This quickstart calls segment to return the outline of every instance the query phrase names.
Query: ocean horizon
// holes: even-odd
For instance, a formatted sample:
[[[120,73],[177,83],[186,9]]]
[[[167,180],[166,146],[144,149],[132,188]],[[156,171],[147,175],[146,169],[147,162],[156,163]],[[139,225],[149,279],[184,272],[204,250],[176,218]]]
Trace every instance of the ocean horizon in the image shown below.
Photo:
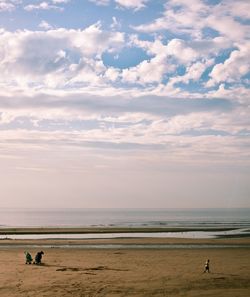
[[[17,227],[205,227],[221,227],[246,228],[250,228],[250,208],[170,208],[163,209],[155,208],[76,208],[43,208],[39,209],[31,208],[0,208],[0,228]]]

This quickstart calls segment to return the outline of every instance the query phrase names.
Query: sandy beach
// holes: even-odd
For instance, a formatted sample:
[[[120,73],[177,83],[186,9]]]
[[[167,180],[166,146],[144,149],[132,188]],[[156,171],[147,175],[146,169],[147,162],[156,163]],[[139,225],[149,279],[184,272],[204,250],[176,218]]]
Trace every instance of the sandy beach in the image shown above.
[[[44,253],[43,265],[25,265],[24,254],[25,244],[38,245],[29,249],[33,257],[41,248],[39,247],[47,241],[29,241],[1,240],[0,245],[0,297],[19,296],[31,297],[50,296],[70,296],[83,297],[106,296],[110,297],[121,296],[226,296],[249,296],[250,290],[250,257],[249,238],[237,239],[192,240],[176,239],[137,239],[74,241],[74,244],[106,244],[110,243],[147,244],[157,243],[182,244],[209,244],[228,245],[237,244],[241,246],[237,248],[226,247],[216,248],[201,248],[163,249],[92,249],[70,248],[56,248],[57,241],[53,241],[55,248],[43,248]],[[204,263],[208,257],[211,262],[211,273],[203,273]],[[73,243],[67,240],[68,245]],[[24,247],[18,247],[21,243]]]

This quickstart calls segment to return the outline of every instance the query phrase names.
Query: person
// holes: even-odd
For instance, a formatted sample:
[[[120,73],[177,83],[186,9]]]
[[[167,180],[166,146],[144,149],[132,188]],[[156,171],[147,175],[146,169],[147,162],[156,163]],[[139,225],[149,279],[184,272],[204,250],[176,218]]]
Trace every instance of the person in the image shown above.
[[[210,270],[209,269],[210,261],[208,258],[205,264],[205,266],[204,273],[208,272],[209,274]]]
[[[31,254],[29,252],[25,251],[24,254],[25,252],[26,262],[25,264],[31,264],[33,259],[32,258]]]
[[[35,257],[35,261],[34,264],[41,264],[42,256],[45,254],[43,253],[45,252],[41,251],[37,253]]]

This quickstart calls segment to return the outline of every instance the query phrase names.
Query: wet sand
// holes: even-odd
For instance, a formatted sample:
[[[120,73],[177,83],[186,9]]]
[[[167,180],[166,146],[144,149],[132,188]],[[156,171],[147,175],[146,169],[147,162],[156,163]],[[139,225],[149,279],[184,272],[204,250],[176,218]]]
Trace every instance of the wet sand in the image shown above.
[[[228,231],[236,228],[224,227],[226,228],[220,227],[70,227],[66,228],[60,227],[61,228],[51,227],[44,227],[46,228],[38,227],[20,227],[14,228],[0,228],[0,235],[5,235],[18,234],[22,235],[35,234],[86,234],[94,233],[96,234],[115,233],[138,233],[136,232],[145,233],[149,233],[156,232],[154,233],[167,232],[175,232],[198,231]]]
[[[36,248],[29,249],[33,257],[41,248],[38,246],[48,241],[32,241],[0,240],[0,297],[23,296],[23,297],[62,296],[90,297],[99,296],[113,297],[118,296],[193,296],[230,296],[234,297],[249,296],[250,292],[250,254],[249,239],[237,239],[188,240],[180,239],[133,239],[73,241],[73,243],[88,244],[118,243],[149,244],[155,243],[174,244],[178,243],[193,244],[239,244],[241,248],[206,248],[202,249],[196,248],[172,249],[168,250],[164,249],[97,249],[47,248],[43,249],[45,253],[43,260],[44,264],[40,266],[34,265],[25,265],[24,260],[25,244],[37,244]],[[203,273],[204,263],[208,257],[211,262],[211,273]],[[17,247],[18,244],[24,244],[22,248]],[[57,241],[53,241],[56,247]],[[9,244],[13,244],[11,249]]]

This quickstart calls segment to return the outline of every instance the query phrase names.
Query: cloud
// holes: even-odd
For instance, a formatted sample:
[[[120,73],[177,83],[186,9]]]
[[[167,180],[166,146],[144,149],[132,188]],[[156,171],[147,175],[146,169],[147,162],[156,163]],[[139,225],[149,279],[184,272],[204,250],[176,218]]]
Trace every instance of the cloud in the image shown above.
[[[231,10],[233,5],[225,6],[224,1],[222,4],[226,11],[222,10],[220,5],[206,5],[202,2],[198,0],[192,1],[192,5],[187,5],[185,1],[175,0],[167,2],[166,7],[165,16],[156,20],[150,24],[142,25],[133,28],[141,32],[155,32],[158,30],[164,29],[172,31],[176,34],[191,34],[191,37],[181,38],[173,38],[164,44],[162,36],[158,37],[155,41],[141,41],[136,35],[131,38],[131,43],[143,49],[149,54],[154,56],[151,60],[145,61],[133,68],[124,70],[123,78],[127,81],[136,81],[139,83],[151,83],[155,82],[162,83],[169,79],[168,89],[170,90],[172,83],[181,82],[188,83],[192,80],[197,79],[210,68],[214,62],[223,59],[223,51],[231,52],[229,59],[223,63],[217,62],[212,69],[210,75],[211,79],[206,78],[207,74],[202,78],[209,81],[204,87],[211,87],[221,82],[236,83],[249,73],[249,68],[248,55],[249,47],[247,39],[249,26],[240,22],[235,16],[236,14]],[[181,65],[185,66],[186,75],[175,75],[174,70]],[[213,28],[217,33],[208,37],[204,36],[203,30],[208,28]],[[196,69],[196,77],[194,74],[194,65],[203,67],[200,69]],[[154,75],[148,75],[150,66]],[[158,69],[157,73],[153,69]],[[152,78],[147,80],[147,76]],[[158,59],[158,63],[154,62]]]
[[[62,92],[58,91],[43,92],[39,93],[37,90],[34,94],[30,94],[27,92],[13,91],[11,98],[7,95],[1,95],[0,107],[4,109],[10,109],[14,108],[18,110],[29,108],[38,108],[36,109],[50,108],[53,110],[58,108],[71,111],[80,110],[80,113],[86,112],[87,113],[91,112],[95,114],[100,113],[108,115],[119,113],[124,113],[129,112],[134,113],[141,112],[154,115],[171,116],[178,114],[184,114],[192,112],[215,111],[230,111],[232,108],[232,104],[229,100],[213,98],[214,99],[209,99],[203,98],[199,100],[195,98],[177,98],[179,99],[150,95],[138,96],[139,92],[134,97],[132,92],[123,93],[119,94],[119,91],[111,90],[106,94],[101,92],[98,94],[90,93],[92,92],[76,91],[66,90]],[[115,99],[119,96],[119,100]]]
[[[204,73],[208,66],[212,65],[214,61],[213,62],[213,59],[209,60],[200,62],[196,62],[192,64],[186,68],[186,73],[183,75],[170,78],[169,84],[173,85],[181,82],[187,84],[191,81],[198,82],[201,78],[202,74]]]
[[[203,30],[208,27],[213,29],[230,40],[239,41],[247,37],[249,38],[249,31],[250,27],[249,24],[244,24],[236,17],[248,17],[249,13],[243,13],[244,9],[249,9],[249,3],[243,0],[236,3],[235,1],[223,1],[217,4],[206,4],[202,1],[198,0],[185,1],[179,0],[171,0],[166,3],[164,12],[162,17],[158,18],[151,23],[135,26],[133,28],[138,31],[143,32],[155,32],[161,30],[167,30],[175,33],[176,34],[186,34],[196,39],[200,39],[203,35]]]
[[[188,45],[188,44],[181,40],[176,39],[172,39],[167,45],[164,45],[161,40],[157,39],[152,42],[146,41],[140,41],[137,37],[133,37],[130,43],[145,50],[149,55],[153,56],[151,59],[145,60],[136,66],[128,68],[123,70],[121,74],[121,78],[124,82],[133,83],[145,84],[156,83],[161,83],[164,78],[167,74],[169,75],[174,72],[178,63],[188,64],[198,58],[199,53]]]
[[[116,17],[112,17],[112,21],[113,21],[110,27],[111,29],[115,30],[116,29],[120,29],[121,28],[121,24],[117,19]]]
[[[0,119],[0,127],[2,131],[0,141],[11,144],[21,143],[28,146],[36,145],[41,147],[54,146],[92,147],[107,150],[170,150],[172,155],[177,155],[185,148],[187,155],[193,154],[195,149],[200,148],[204,140],[222,134],[223,138],[231,135],[231,125],[237,133],[246,127],[247,123],[241,122],[240,128],[236,131],[236,121],[230,123],[230,115],[238,106],[225,99],[178,99],[155,96],[132,97],[129,93],[118,96],[112,92],[108,95],[95,95],[88,93],[72,92],[60,94],[37,93],[33,95],[17,92],[10,97],[1,95],[0,106],[1,112]],[[201,142],[197,148],[198,142],[198,137]],[[218,126],[218,117],[221,122]],[[220,147],[222,152],[225,147]],[[223,122],[221,114],[225,120]]]
[[[238,48],[234,47],[230,56],[224,63],[213,64],[215,59],[226,49],[233,45],[223,37],[216,37],[211,40],[197,40],[193,41],[174,38],[166,42],[157,37],[152,41],[140,40],[138,36],[130,36],[129,45],[127,45],[125,33],[120,32],[103,30],[100,22],[83,29],[52,29],[48,22],[43,21],[39,25],[47,31],[22,31],[10,32],[3,29],[0,33],[0,55],[1,59],[0,70],[2,74],[0,78],[0,84],[3,90],[11,90],[15,87],[29,90],[43,88],[64,90],[91,87],[96,89],[100,88],[113,91],[114,84],[119,90],[136,87],[135,92],[141,93],[143,88],[144,93],[156,94],[160,95],[166,94],[181,97],[191,97],[188,93],[175,86],[178,82],[188,84],[193,81],[201,85],[210,79],[206,86],[210,87],[222,82],[238,83],[242,76],[246,74],[248,67],[247,56],[248,48],[246,44],[238,44]],[[103,53],[116,53],[128,46],[132,49],[140,47],[148,56],[147,60],[140,62],[135,66],[121,69],[105,65],[103,59]],[[210,66],[210,78],[205,76],[199,81],[203,73],[207,72]],[[183,66],[182,75],[177,73],[179,66]]]
[[[123,33],[103,31],[99,22],[83,30],[78,30],[56,29],[43,32],[41,31],[20,31],[12,33],[7,31],[2,31],[0,35],[0,46],[1,44],[0,55],[2,60],[0,67],[2,75],[0,79],[0,83],[7,85],[10,83],[13,85],[28,86],[36,85],[38,86],[47,85],[52,87],[58,85],[65,85],[71,82],[74,83],[79,79],[84,78],[84,73],[86,73],[86,78],[92,72],[89,82],[93,79],[93,75],[98,77],[98,68],[102,72],[105,70],[100,59],[102,52],[115,50],[125,43]],[[42,22],[43,25],[48,25]]]
[[[170,72],[174,69],[172,65],[168,64],[165,56],[164,55],[162,56],[157,56],[153,58],[150,60],[145,60],[135,67],[132,67],[128,69],[124,69],[121,74],[121,77],[122,81],[127,83],[134,84],[139,84],[143,85],[152,84],[157,84],[163,80],[165,74]]]
[[[50,0],[53,2],[51,3],[58,4],[68,3],[72,0]]]
[[[134,67],[132,67],[123,70],[119,76],[124,81],[130,83],[148,84],[153,83],[162,83],[167,76],[171,82],[183,82],[187,83],[191,80],[198,80],[210,65],[211,66],[214,61],[212,57],[218,55],[222,49],[227,47],[232,44],[227,42],[222,38],[218,37],[213,40],[207,41],[188,41],[175,38],[171,40],[165,45],[162,40],[156,39],[153,41],[140,41],[137,36],[132,36],[130,42],[131,46],[135,46],[143,49],[148,55],[152,56],[152,58],[143,61]],[[178,66],[182,65],[186,67],[186,76],[178,76],[175,72]]]
[[[134,29],[143,32],[154,32],[160,30],[166,29],[177,33],[179,32],[192,34],[193,36],[198,34],[195,32],[199,32],[204,22],[201,18],[200,15],[203,11],[207,9],[207,7],[199,1],[193,0],[188,3],[184,1],[177,1],[173,0],[167,2],[163,16],[148,24],[141,25],[134,27]]]
[[[45,1],[40,3],[36,5],[37,4],[31,4],[24,6],[24,8],[26,11],[41,10],[50,10],[52,9],[62,11],[63,9],[63,8],[53,4],[57,4],[68,3],[64,1],[54,1],[56,0],[52,1],[52,4],[49,3],[51,2],[45,2]]]
[[[89,0],[87,1],[92,2],[96,4],[97,5],[102,6],[106,6],[110,4],[110,0]]]
[[[47,22],[44,20],[42,20],[39,25],[40,28],[47,30],[53,29],[53,26],[52,26]]]
[[[179,161],[183,159],[187,160],[193,156],[204,158],[215,158],[214,153],[220,162],[231,156],[231,161],[236,159],[236,154],[241,154],[240,159],[247,159],[249,141],[247,137],[249,122],[246,107],[246,102],[238,103],[233,100],[223,99],[216,98],[214,94],[209,94],[208,98],[173,98],[165,96],[147,95],[139,96],[139,91],[133,94],[132,90],[125,92],[118,89],[110,89],[105,94],[104,89],[95,94],[90,88],[87,93],[82,90],[66,90],[34,91],[30,90],[24,91],[16,90],[6,94],[1,89],[0,104],[0,126],[1,132],[0,141],[2,148],[8,146],[9,152],[21,146],[29,150],[54,150],[59,147],[71,150],[89,148],[101,150],[103,155],[105,151],[140,151],[163,152],[168,153],[171,158]]]
[[[46,31],[19,30],[14,32],[7,31],[2,29],[0,33],[0,130],[4,132],[1,137],[2,143],[22,143],[41,147],[59,145],[108,149],[147,149],[169,151],[174,155],[183,154],[191,155],[195,152],[205,155],[215,149],[219,154],[239,152],[241,145],[244,152],[249,131],[249,123],[246,110],[249,99],[249,93],[246,86],[246,76],[249,70],[248,56],[249,48],[246,37],[246,25],[234,16],[244,14],[239,8],[234,14],[228,12],[233,3],[228,4],[226,13],[222,11],[223,5],[209,5],[197,0],[189,7],[185,1],[173,0],[166,3],[167,10],[161,18],[150,24],[152,30],[159,20],[166,25],[170,17],[177,19],[168,29],[178,32],[176,36],[167,39],[156,33],[153,38],[146,39],[139,35],[116,31],[122,24],[114,17],[111,31],[104,30],[100,21],[83,29],[52,28],[46,21],[42,21],[38,26]],[[129,51],[138,50],[145,53],[146,58],[133,66],[120,68],[106,63],[104,57],[107,53],[111,56],[121,55],[124,49]],[[227,21],[228,26],[237,24],[244,29],[241,36],[229,38],[227,30],[219,22],[219,15]],[[147,3],[145,2],[130,2],[122,3],[133,10]],[[206,17],[196,26],[191,26],[191,16],[196,21],[200,20],[202,14]],[[47,1],[47,5],[60,5],[68,1]],[[214,29],[210,35],[205,37],[203,30],[208,27]],[[195,90],[191,89],[193,83],[199,86]],[[209,14],[214,11],[214,15]]]
[[[223,83],[219,85],[217,90],[213,90],[209,92],[208,91],[208,96],[212,97],[221,98],[227,98],[230,100],[239,102],[242,104],[249,104],[250,100],[250,89],[242,86],[233,86],[225,87],[225,83],[224,85]]]
[[[0,12],[8,11],[12,11],[15,10],[16,6],[22,2],[18,0],[1,0],[0,3]]]
[[[221,82],[238,82],[238,78],[246,72],[242,64],[238,76],[233,70],[228,72],[227,77],[222,78],[223,68],[223,63],[218,60],[225,49],[229,52],[238,49],[243,54],[244,42],[234,42],[226,36],[215,36],[204,39],[202,34],[194,34],[197,38],[181,38],[176,37],[167,40],[160,36],[155,35],[154,40],[141,40],[139,35],[131,35],[116,31],[121,27],[121,23],[113,16],[112,32],[103,30],[100,21],[82,30],[78,29],[53,29],[51,25],[43,20],[38,26],[47,32],[31,31],[19,31],[11,33],[6,31],[0,34],[0,42],[2,46],[0,54],[3,58],[0,69],[4,75],[0,79],[1,85],[18,86],[24,88],[30,87],[35,88],[43,87],[52,88],[73,88],[91,86],[111,87],[115,84],[122,88],[133,87],[154,88],[157,93],[160,89],[180,94],[181,90],[172,86],[178,82],[188,84],[200,78],[202,74],[206,74],[199,83],[206,87],[213,86]],[[114,65],[109,66],[104,60],[104,54],[117,54],[125,48],[133,50],[138,48],[144,51],[147,58],[130,67],[119,68]],[[208,12],[215,8],[218,15],[219,8],[215,5],[206,5],[198,0],[192,2],[192,7],[187,6],[185,1],[172,1],[166,4],[170,11],[183,14],[187,11],[199,18],[203,12],[209,18]],[[43,2],[47,3],[44,7],[65,3],[65,1]],[[233,59],[242,62],[247,56]],[[211,71],[211,61],[217,62]],[[178,74],[182,66],[182,75]],[[203,24],[197,29],[202,30]],[[140,5],[136,1],[133,5]],[[202,84],[207,81],[211,81],[207,84]],[[187,28],[192,29],[188,24]],[[207,76],[210,70],[210,77]],[[180,32],[184,29],[180,27]]]
[[[225,1],[225,0],[221,2],[219,6],[220,10],[225,12],[225,14],[229,14],[235,18],[239,17],[243,19],[248,20],[250,19],[250,2],[247,0],[238,0],[237,2],[233,0],[229,0]]]
[[[115,0],[116,3],[125,8],[130,9],[139,10],[145,7],[146,6],[145,4],[149,1],[147,0]]]
[[[215,115],[205,114],[199,114],[175,117],[167,121],[160,120],[151,122],[144,122],[121,126],[117,126],[117,124],[109,125],[106,122],[100,123],[92,129],[63,129],[59,125],[55,125],[53,130],[37,128],[29,129],[20,128],[16,130],[7,129],[1,132],[0,141],[2,153],[4,148],[8,148],[9,153],[14,150],[23,149],[31,151],[38,150],[44,150],[71,149],[85,149],[92,148],[101,150],[99,154],[104,156],[108,150],[112,152],[116,150],[123,151],[142,152],[148,150],[153,154],[157,152],[159,154],[164,153],[168,155],[169,159],[181,161],[184,160],[188,161],[191,157],[193,162],[199,158],[206,160],[215,160],[220,163],[224,161],[239,162],[243,160],[246,162],[249,156],[249,141],[248,137],[244,137],[236,134],[228,133],[228,120],[218,122],[217,126],[212,127],[208,126],[216,122]],[[73,124],[68,122],[69,125]]]
[[[214,86],[214,85],[222,82],[226,82],[230,83],[235,82],[239,82],[243,76],[249,73],[250,71],[250,63],[249,59],[250,43],[242,45],[241,46],[240,44],[238,49],[231,52],[231,53],[228,59],[223,63],[216,64],[213,68],[209,76],[211,77],[207,84],[209,86]]]

